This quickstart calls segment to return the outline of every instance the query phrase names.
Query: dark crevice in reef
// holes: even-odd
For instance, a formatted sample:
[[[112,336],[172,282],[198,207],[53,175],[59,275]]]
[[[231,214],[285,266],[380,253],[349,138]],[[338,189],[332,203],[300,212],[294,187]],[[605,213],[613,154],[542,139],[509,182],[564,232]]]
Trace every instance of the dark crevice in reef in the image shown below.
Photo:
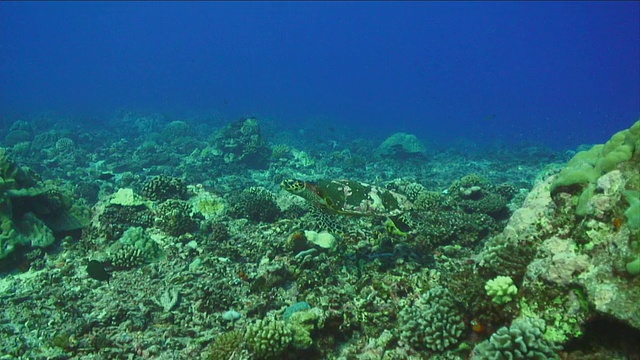
[[[577,358],[588,359],[594,359],[599,356],[623,356],[627,359],[634,360],[640,359],[640,330],[633,328],[618,320],[607,318],[597,318],[585,324],[585,332],[583,336],[568,343],[564,347],[566,352],[570,354],[569,359]]]

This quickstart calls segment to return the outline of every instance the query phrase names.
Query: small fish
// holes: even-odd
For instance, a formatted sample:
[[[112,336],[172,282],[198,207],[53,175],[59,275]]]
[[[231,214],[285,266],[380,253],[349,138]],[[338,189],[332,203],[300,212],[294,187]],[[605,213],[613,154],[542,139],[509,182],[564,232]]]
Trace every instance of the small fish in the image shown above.
[[[107,180],[111,180],[115,175],[115,174],[107,172],[103,172],[97,176],[97,179],[107,181]]]
[[[87,266],[87,272],[90,277],[97,280],[102,281],[108,281],[112,275],[106,270],[104,263],[96,260],[90,260]]]

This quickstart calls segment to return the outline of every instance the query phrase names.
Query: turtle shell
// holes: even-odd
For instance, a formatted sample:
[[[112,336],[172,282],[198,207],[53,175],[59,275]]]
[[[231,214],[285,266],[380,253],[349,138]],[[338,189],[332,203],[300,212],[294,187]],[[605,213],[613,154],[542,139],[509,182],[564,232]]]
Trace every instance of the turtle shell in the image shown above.
[[[412,205],[405,196],[377,186],[352,180],[321,180],[317,182],[306,182],[299,180],[285,180],[282,184],[283,188],[312,202],[320,207],[339,214],[361,216],[398,216],[411,209]]]

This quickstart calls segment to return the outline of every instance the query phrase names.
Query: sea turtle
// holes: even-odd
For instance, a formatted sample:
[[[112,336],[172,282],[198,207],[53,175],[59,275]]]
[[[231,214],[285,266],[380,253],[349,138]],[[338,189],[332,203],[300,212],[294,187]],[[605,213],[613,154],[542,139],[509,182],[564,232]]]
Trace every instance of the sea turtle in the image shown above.
[[[281,187],[287,191],[304,198],[320,208],[332,213],[357,216],[379,216],[388,217],[393,220],[413,208],[412,204],[404,195],[373,185],[351,180],[320,180],[316,182],[308,182],[296,179],[288,179],[281,182]]]

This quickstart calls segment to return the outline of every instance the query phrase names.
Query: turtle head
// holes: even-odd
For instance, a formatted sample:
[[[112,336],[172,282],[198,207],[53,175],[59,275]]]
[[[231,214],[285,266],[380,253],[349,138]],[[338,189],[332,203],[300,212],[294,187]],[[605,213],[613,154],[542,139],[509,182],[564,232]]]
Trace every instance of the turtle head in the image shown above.
[[[287,191],[292,193],[297,194],[306,189],[306,184],[304,181],[296,179],[285,179],[280,184],[283,189]]]

